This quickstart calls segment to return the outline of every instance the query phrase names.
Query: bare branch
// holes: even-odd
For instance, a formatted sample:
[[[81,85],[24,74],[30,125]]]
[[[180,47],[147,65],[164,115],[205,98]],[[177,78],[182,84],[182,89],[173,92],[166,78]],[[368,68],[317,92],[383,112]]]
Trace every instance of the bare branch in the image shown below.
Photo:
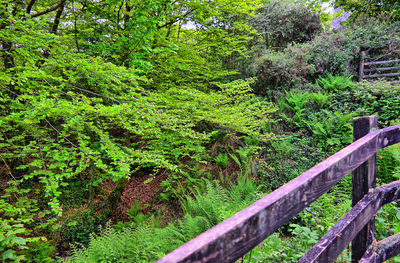
[[[79,150],[85,154],[88,155],[95,157],[97,157],[101,159],[114,161],[114,160],[110,158],[104,157],[90,153],[82,149],[77,145],[75,144],[70,140],[63,135],[62,134],[59,130],[52,125],[45,117],[44,120],[50,127],[52,129],[60,136],[75,148]]]
[[[53,11],[54,11],[59,8],[65,4],[66,0],[61,0],[58,4],[50,8],[40,12],[38,12],[30,16],[33,18],[49,13]]]
[[[162,25],[157,26],[157,29],[162,29],[160,28],[166,27],[172,25],[188,16],[189,15],[196,10],[196,8],[194,9],[188,10],[188,11],[180,16],[178,16],[174,18]]]
[[[105,98],[113,101],[118,103],[119,104],[123,103],[122,102],[110,97],[105,96],[88,90],[75,86],[66,82],[55,79],[53,79],[53,80],[63,84],[66,84],[68,86],[84,92],[97,96]]]

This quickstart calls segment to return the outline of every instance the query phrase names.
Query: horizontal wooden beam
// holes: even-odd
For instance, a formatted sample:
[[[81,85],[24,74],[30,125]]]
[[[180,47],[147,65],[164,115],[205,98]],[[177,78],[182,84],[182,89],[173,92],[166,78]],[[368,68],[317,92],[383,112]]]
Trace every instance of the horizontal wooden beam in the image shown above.
[[[398,70],[400,69],[400,66],[395,66],[397,67],[388,67],[374,68],[364,69],[364,72],[378,72],[383,71]]]
[[[347,247],[357,234],[369,221],[376,214],[380,207],[386,204],[399,199],[400,197],[400,180],[392,183],[382,186],[373,190],[373,192],[367,195],[356,204],[335,226],[330,229],[328,233],[315,244],[299,261],[299,263],[316,263],[314,262],[327,263],[334,262],[344,249]]]
[[[395,59],[397,60],[380,61],[376,61],[366,62],[364,64],[365,66],[372,65],[382,64],[393,63],[400,63],[400,59]]]
[[[385,77],[400,76],[400,72],[395,72],[397,73],[385,73],[381,74],[367,75],[363,75],[363,78],[372,78]]]
[[[384,262],[397,255],[400,254],[400,233],[398,233],[394,235],[384,239],[371,246],[366,252],[362,258],[359,262],[360,263],[380,263]]]
[[[354,142],[348,146],[263,198],[214,227],[188,242],[156,262],[158,263],[185,262],[233,262],[241,257],[313,202],[348,174],[373,155],[381,148],[400,142],[400,125],[398,125],[373,132]]]

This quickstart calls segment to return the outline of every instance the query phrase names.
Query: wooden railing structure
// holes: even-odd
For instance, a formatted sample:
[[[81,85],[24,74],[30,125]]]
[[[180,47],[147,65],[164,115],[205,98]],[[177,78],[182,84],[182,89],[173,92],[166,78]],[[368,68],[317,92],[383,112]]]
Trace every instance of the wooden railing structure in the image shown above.
[[[362,51],[360,55],[361,56],[359,70],[359,81],[362,81],[364,79],[378,78],[385,77],[391,77],[400,76],[400,66],[385,67],[381,67],[382,64],[396,63],[400,63],[400,59],[391,60],[383,61],[375,61],[365,62],[366,52]]]
[[[354,142],[276,190],[214,227],[198,236],[157,261],[157,263],[188,262],[233,262],[240,258],[308,206],[347,175],[353,171],[353,187],[352,191],[353,207],[338,223],[301,258],[298,262],[333,262],[352,241],[352,262],[382,262],[400,253],[400,235],[398,234],[378,242],[374,239],[374,216],[381,206],[400,198],[400,180],[375,189],[376,165],[376,153],[380,149],[400,142],[400,125],[377,130],[377,116],[354,118]]]

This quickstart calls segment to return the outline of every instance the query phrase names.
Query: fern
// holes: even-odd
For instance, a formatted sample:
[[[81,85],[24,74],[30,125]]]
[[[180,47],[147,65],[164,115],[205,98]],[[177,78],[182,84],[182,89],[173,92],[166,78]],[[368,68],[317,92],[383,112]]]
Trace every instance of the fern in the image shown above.
[[[318,107],[316,108],[322,109],[328,102],[331,96],[328,94],[319,92],[317,93],[312,93],[312,96],[311,96],[313,103]]]
[[[158,228],[157,225],[149,221],[136,228],[125,228],[119,231],[114,228],[109,224],[101,231],[101,235],[97,236],[93,235],[90,240],[88,247],[84,248],[80,248],[74,247],[72,257],[60,261],[67,263],[80,262],[78,263],[111,262],[153,262],[160,258],[174,249],[244,208],[256,200],[258,188],[251,181],[244,177],[239,177],[237,183],[232,184],[229,191],[217,183],[207,181],[204,189],[197,188],[193,197],[187,196],[185,201],[182,202],[182,206],[185,213],[184,217],[180,220],[176,222],[170,223],[164,228]]]
[[[325,90],[329,92],[338,92],[342,91],[349,90],[353,87],[354,83],[352,81],[353,76],[334,76],[330,74],[327,74],[326,78],[320,77],[317,80],[317,84],[323,88]]]
[[[226,200],[226,191],[223,187],[218,184],[213,185],[211,182],[207,181],[206,184],[206,191],[202,194],[198,188],[196,190],[195,198],[188,197],[186,202],[182,202],[182,207],[184,212],[192,216],[202,216],[206,218],[212,225],[215,225],[222,220],[221,215],[218,210],[218,208],[224,206],[222,205]]]
[[[229,163],[229,159],[227,154],[221,153],[215,158],[215,161],[218,166],[223,169],[227,168],[227,167]]]

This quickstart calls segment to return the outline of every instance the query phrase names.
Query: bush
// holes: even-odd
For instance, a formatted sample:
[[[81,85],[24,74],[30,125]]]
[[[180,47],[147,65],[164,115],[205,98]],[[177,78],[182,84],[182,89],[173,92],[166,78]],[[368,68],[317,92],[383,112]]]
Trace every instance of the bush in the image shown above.
[[[348,75],[357,71],[360,47],[354,44],[353,39],[347,38],[344,32],[338,31],[340,32],[330,32],[324,33],[315,38],[310,44],[308,63],[314,66],[318,75],[324,75],[328,74],[337,75]]]
[[[370,82],[364,81],[358,84],[358,88],[354,92],[352,95],[354,99],[354,105],[358,107],[358,112],[362,115],[370,115],[377,114],[379,118],[379,124],[384,127],[389,126],[391,122],[399,118],[400,106],[400,84],[395,85],[387,81],[379,80],[374,82]]]
[[[253,66],[256,70],[257,82],[255,86],[255,92],[260,95],[273,97],[284,88],[292,88],[304,84],[312,79],[315,73],[315,67],[309,63],[308,64],[307,53],[310,46],[303,44],[305,45],[295,45],[287,47],[284,51],[266,51],[263,56],[256,60]]]

